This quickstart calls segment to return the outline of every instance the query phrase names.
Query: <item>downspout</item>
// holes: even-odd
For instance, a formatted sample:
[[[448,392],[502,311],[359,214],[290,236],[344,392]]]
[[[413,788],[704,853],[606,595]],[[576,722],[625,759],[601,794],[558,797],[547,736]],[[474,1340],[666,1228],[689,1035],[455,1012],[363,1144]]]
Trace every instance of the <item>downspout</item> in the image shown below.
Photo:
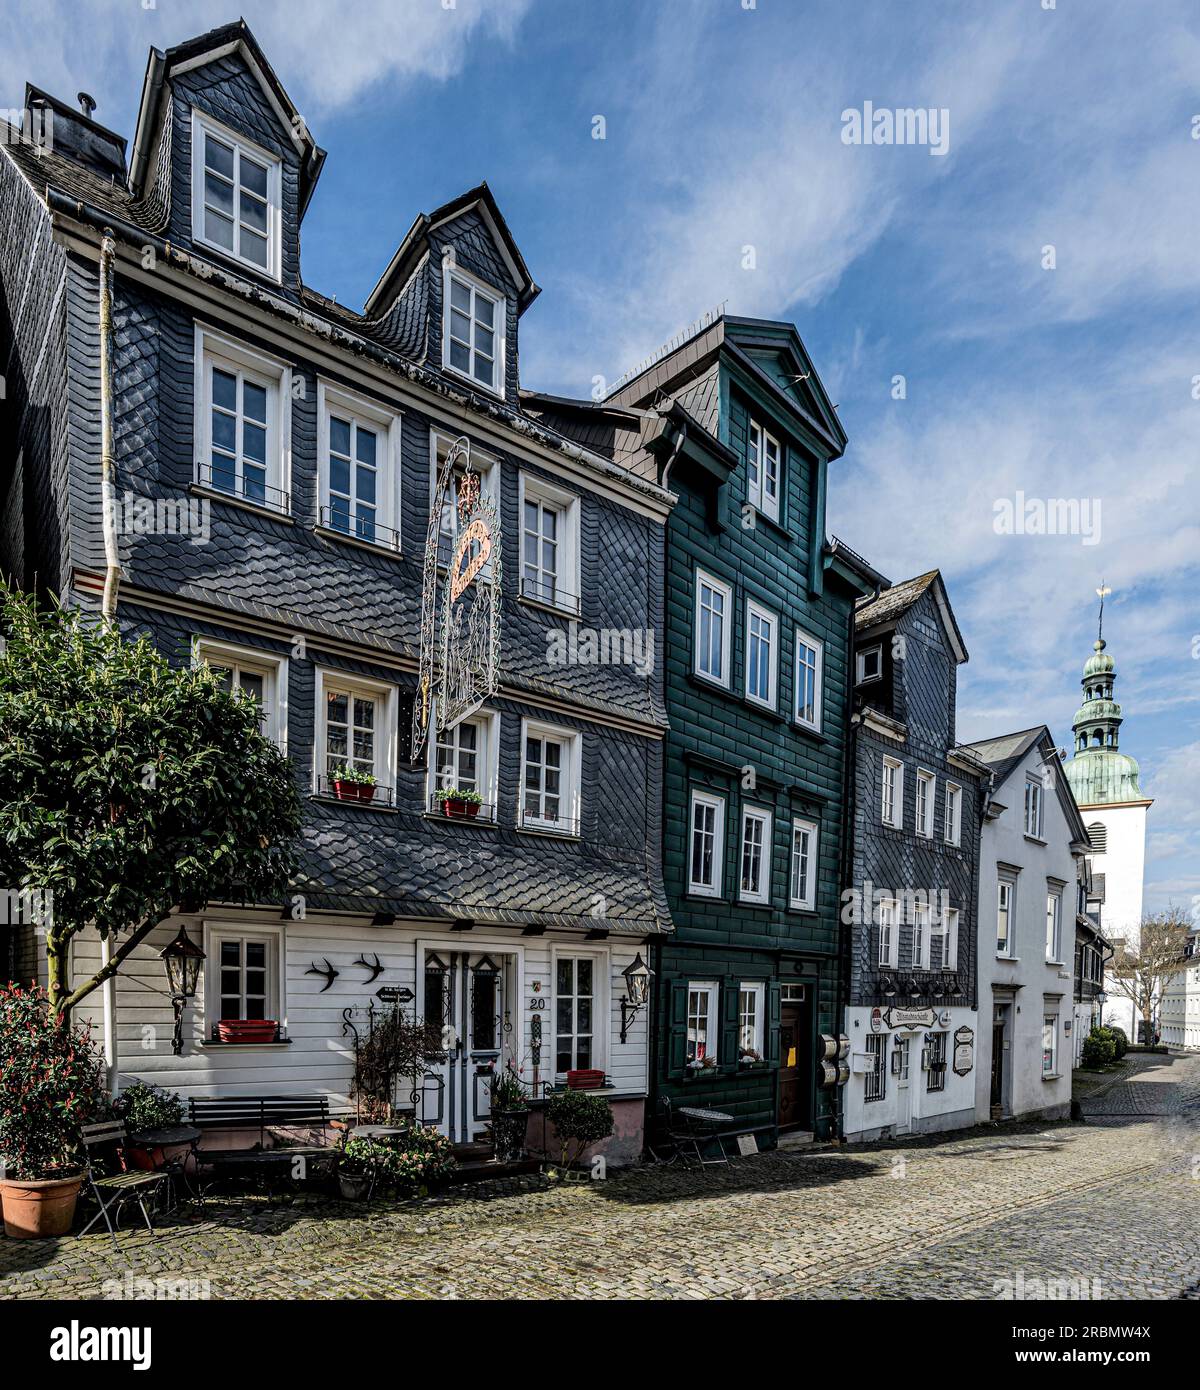
[[[110,1095],[115,1097],[117,1084],[116,1013],[116,975],[105,980],[102,986],[103,1008],[103,1040],[107,1088]],[[101,938],[101,966],[108,966],[112,955],[112,940],[110,934]]]
[[[855,830],[856,796],[857,740],[860,715],[853,709],[855,658],[855,601],[851,595],[848,614],[847,705],[849,711],[843,780],[840,888],[852,888],[854,834]],[[838,946],[835,1004],[836,1030],[840,1034],[845,1024],[850,995],[852,931],[848,932],[842,918],[842,896],[840,890],[837,914]],[[844,1086],[834,1085],[835,1137],[838,1142],[844,1142]]]
[[[100,250],[99,281],[100,393],[101,427],[101,485],[102,521],[106,568],[101,612],[105,626],[112,627],[115,623],[121,569],[117,536],[115,468],[113,440],[113,324],[112,318],[113,272],[116,245],[112,228],[104,227]]]

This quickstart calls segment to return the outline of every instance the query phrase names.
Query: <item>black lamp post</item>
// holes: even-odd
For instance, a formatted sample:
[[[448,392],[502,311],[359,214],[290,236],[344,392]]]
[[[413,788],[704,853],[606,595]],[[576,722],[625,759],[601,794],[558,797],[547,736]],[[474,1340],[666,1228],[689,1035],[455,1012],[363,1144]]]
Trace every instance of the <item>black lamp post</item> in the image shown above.
[[[626,995],[621,1001],[621,1018],[620,1041],[624,1044],[627,1040],[627,1029],[639,1011],[648,1002],[650,982],[655,973],[647,966],[639,951],[632,962],[622,973],[626,982]]]
[[[201,948],[193,943],[182,925],[176,938],[160,952],[160,958],[163,962],[171,995],[175,1022],[173,1042],[173,1055],[181,1055],[183,1043],[182,1026],[184,1004],[195,996],[201,962],[206,958]]]

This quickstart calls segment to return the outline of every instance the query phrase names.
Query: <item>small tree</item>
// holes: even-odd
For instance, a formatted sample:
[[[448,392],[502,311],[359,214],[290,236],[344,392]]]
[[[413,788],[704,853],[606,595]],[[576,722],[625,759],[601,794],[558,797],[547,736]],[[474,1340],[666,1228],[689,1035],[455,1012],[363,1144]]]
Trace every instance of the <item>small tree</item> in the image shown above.
[[[0,588],[0,624],[7,642],[0,660],[0,884],[34,895],[49,907],[39,927],[45,934],[50,1007],[57,1015],[69,1010],[118,971],[139,943],[175,910],[212,901],[272,901],[282,897],[295,866],[292,843],[302,820],[292,763],[260,731],[261,712],[251,697],[224,689],[207,665],[172,667],[144,638],[132,642],[77,611],[37,605],[34,599]],[[114,944],[109,962],[72,989],[65,968],[70,940],[90,924]]]
[[[1183,967],[1185,945],[1192,923],[1182,909],[1172,906],[1164,912],[1146,917],[1141,922],[1136,940],[1117,941],[1114,957],[1109,966],[1110,987],[1116,993],[1133,1002],[1138,1017],[1146,1023],[1148,1031],[1152,1036],[1155,1000],[1160,1000],[1167,982]]]
[[[1081,1051],[1081,1065],[1088,1070],[1099,1070],[1111,1064],[1116,1056],[1116,1043],[1110,1030],[1106,1028],[1093,1028],[1084,1039]]]
[[[603,1096],[590,1095],[582,1091],[569,1089],[553,1093],[547,1103],[547,1117],[554,1127],[560,1144],[561,1162],[564,1167],[577,1163],[586,1147],[611,1135],[614,1127],[612,1107]]]

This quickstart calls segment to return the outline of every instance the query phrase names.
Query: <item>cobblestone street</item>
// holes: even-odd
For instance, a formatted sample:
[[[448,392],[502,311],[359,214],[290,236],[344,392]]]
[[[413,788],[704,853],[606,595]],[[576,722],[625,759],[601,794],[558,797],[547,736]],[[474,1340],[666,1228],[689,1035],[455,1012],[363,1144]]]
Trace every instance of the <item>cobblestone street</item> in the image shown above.
[[[310,1198],[290,1203],[232,1202],[193,1218],[166,1219],[155,1236],[123,1232],[119,1257],[105,1235],[51,1242],[0,1241],[0,1297],[128,1297],[137,1278],[187,1280],[213,1298],[741,1298],[870,1297],[996,1298],[1002,1281],[1079,1280],[1099,1298],[1196,1298],[1200,1289],[1200,1218],[1194,1157],[1200,1150],[1200,1058],[1133,1057],[1128,1072],[1092,1088],[1085,1124],[1015,1125],[901,1146],[764,1154],[719,1169],[650,1168],[596,1183],[553,1185],[534,1177],[470,1188],[424,1204],[357,1207]]]

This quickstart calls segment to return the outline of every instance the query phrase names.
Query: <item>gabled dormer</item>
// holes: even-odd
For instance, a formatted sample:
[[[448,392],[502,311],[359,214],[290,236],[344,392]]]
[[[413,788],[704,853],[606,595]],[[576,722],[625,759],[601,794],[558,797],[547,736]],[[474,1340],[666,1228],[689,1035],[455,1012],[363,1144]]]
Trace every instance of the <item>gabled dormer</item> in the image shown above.
[[[398,345],[415,338],[417,354],[425,363],[479,393],[518,406],[518,320],[539,292],[487,184],[481,184],[415,221],[364,306],[365,317],[394,328]]]
[[[292,298],[300,291],[299,228],[325,158],[244,21],[237,21],[163,52],[152,49],[143,87],[130,162],[130,193],[146,207],[158,210],[160,229],[171,241],[228,270],[277,287]]]

